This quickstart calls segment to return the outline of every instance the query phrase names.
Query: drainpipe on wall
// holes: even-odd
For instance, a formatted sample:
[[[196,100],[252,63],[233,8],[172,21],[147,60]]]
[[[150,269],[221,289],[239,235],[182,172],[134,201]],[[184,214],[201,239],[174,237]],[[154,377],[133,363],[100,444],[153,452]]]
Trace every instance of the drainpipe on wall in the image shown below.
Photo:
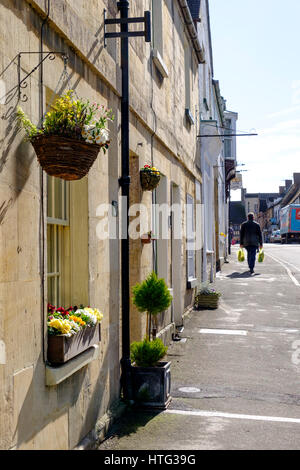
[[[122,238],[121,243],[121,268],[122,272],[121,276],[122,294],[122,355],[121,362],[122,372],[121,381],[124,399],[131,400],[132,396],[131,377],[130,342],[130,307],[129,252],[129,237],[128,233],[129,221],[129,190],[130,186],[129,165],[129,43],[128,36],[121,38],[121,59],[122,81],[121,116],[121,147],[122,169],[122,175],[119,181],[122,191],[123,200],[126,201],[122,209],[124,218],[126,218],[126,225],[127,229],[126,238]],[[129,13],[129,0],[122,0],[117,3],[120,14],[120,18],[124,20],[128,19]],[[121,25],[121,33],[128,33],[128,23],[124,21]]]
[[[194,24],[193,18],[192,18],[188,4],[186,0],[179,0],[179,4],[181,8],[184,18],[187,27],[194,47],[199,63],[205,63],[205,59],[202,48],[199,41],[198,36],[197,30]]]

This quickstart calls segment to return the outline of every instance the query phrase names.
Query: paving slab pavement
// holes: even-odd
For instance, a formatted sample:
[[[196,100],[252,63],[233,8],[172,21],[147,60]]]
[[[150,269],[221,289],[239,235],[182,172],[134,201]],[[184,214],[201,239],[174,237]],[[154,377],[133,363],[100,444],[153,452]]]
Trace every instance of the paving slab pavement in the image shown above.
[[[185,321],[185,328],[181,336],[186,342],[173,342],[168,349],[168,358],[171,362],[172,390],[172,401],[168,411],[160,413],[153,413],[129,410],[113,428],[107,440],[99,446],[99,450],[191,450],[300,449],[300,368],[297,343],[300,339],[300,287],[293,282],[285,267],[269,256],[267,247],[265,264],[257,265],[255,275],[250,276],[244,263],[238,263],[235,248],[229,264],[225,264],[217,277],[216,286],[223,294],[218,310],[193,311]]]

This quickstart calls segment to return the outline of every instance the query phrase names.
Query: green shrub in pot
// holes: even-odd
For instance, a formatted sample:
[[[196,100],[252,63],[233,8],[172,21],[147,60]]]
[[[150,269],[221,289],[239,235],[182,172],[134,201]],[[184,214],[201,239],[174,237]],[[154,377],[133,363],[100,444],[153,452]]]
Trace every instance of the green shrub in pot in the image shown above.
[[[146,337],[143,341],[137,342],[133,342],[131,345],[131,360],[139,367],[155,367],[160,360],[166,355],[168,349],[159,338],[152,341],[149,341]]]

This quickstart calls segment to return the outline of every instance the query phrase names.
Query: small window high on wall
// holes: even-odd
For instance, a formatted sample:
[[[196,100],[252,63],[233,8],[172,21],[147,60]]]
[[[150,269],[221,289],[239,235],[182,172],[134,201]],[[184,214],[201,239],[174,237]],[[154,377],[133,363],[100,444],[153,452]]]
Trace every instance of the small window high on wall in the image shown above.
[[[164,57],[164,47],[163,36],[164,38],[163,29],[163,0],[152,0],[152,55],[153,61],[156,67],[159,72],[162,79],[169,77],[169,72],[167,67],[163,59]]]

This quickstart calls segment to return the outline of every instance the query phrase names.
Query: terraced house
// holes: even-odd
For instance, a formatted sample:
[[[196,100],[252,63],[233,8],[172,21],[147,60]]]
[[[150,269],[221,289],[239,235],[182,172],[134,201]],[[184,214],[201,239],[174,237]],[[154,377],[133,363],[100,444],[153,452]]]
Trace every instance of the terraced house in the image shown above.
[[[121,174],[121,101],[122,93],[120,40],[115,38],[104,39],[104,18],[119,18],[118,2],[109,0],[93,0],[88,6],[81,0],[2,0],[0,6],[0,78],[1,82],[0,161],[0,449],[73,449],[87,437],[100,432],[109,420],[110,412],[120,397],[120,362],[122,354],[121,317],[121,191],[119,181]],[[157,334],[167,343],[182,323],[184,314],[192,307],[195,290],[201,281],[201,248],[192,251],[187,244],[200,220],[196,207],[202,200],[199,142],[199,65],[206,60],[189,7],[193,3],[185,0],[141,0],[129,2],[129,17],[144,18],[144,11],[150,11],[152,38],[150,43],[142,37],[131,38],[129,51],[130,119],[130,206],[136,205],[130,214],[130,223],[146,208],[149,224],[145,228],[156,235],[150,244],[142,243],[138,225],[135,237],[130,238],[130,287],[142,280],[154,269],[173,293],[172,307],[158,317]],[[19,129],[16,114],[19,105],[34,124],[38,124],[46,110],[53,106],[54,99],[70,88],[81,98],[113,110],[116,119],[109,123],[110,145],[107,153],[101,152],[86,176],[77,181],[68,181],[50,176],[41,170],[32,145],[24,140],[24,131]],[[48,360],[47,303],[66,308],[81,305],[99,309],[103,314],[101,334],[88,350],[79,349],[71,359],[59,367],[53,367]],[[163,176],[155,191],[143,191],[140,181],[140,169],[146,164],[158,168]],[[130,304],[130,340],[140,340],[145,336],[146,318]],[[107,213],[111,229],[109,237],[103,236]],[[168,208],[172,203],[178,208],[176,217]],[[106,31],[117,32],[118,25],[110,24]],[[141,25],[130,24],[130,29],[137,32]],[[162,220],[167,236],[162,237]],[[167,212],[161,210],[166,204]]]

